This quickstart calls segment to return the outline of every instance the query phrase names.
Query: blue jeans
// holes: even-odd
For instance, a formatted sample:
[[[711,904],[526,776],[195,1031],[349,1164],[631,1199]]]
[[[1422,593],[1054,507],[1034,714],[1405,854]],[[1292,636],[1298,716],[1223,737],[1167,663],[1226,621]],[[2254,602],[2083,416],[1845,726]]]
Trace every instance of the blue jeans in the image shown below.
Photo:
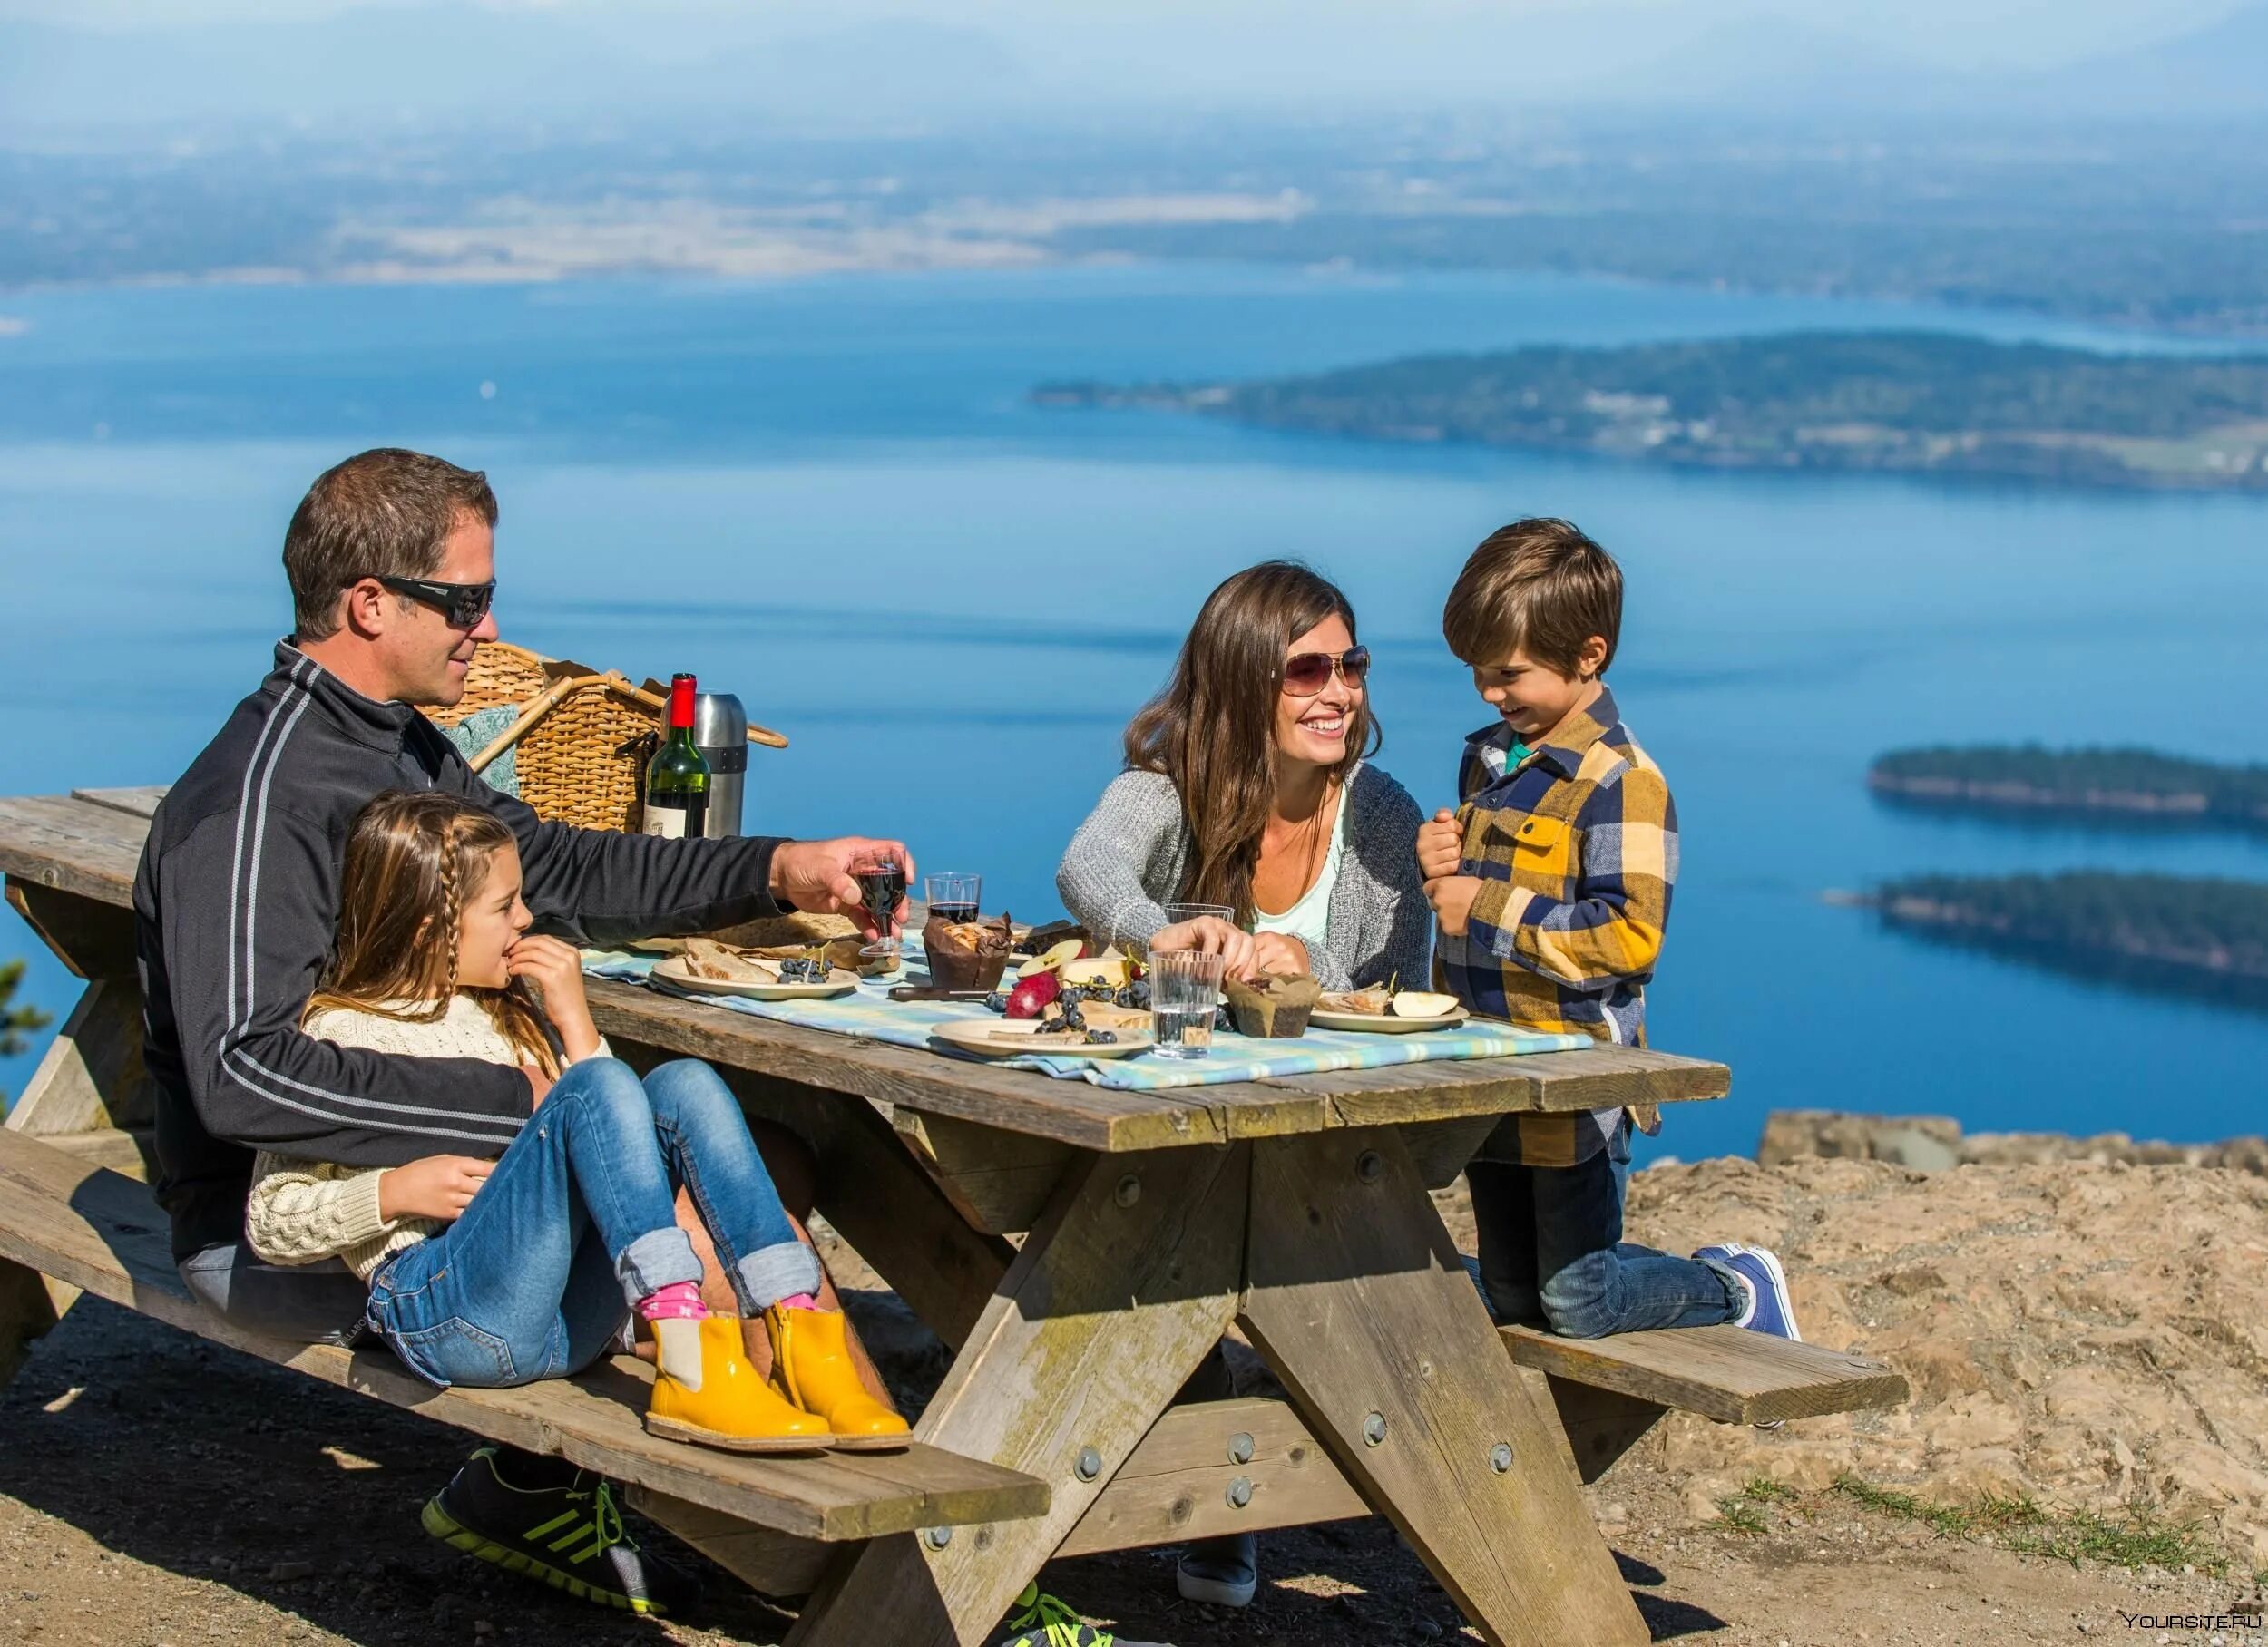
[[[1593,1338],[1641,1330],[1716,1324],[1735,1320],[1745,1297],[1741,1282],[1719,1267],[1621,1241],[1625,1186],[1630,1158],[1628,1116],[1603,1150],[1572,1167],[1542,1167],[1474,1161],[1466,1169],[1478,1233],[1480,1290],[1499,1321],[1544,1324],[1559,1337]]]
[[[818,1289],[818,1258],[798,1239],[753,1143],[737,1101],[713,1068],[694,1060],[670,1062],[641,1079],[621,1061],[596,1057],[571,1066],[500,1159],[464,1214],[446,1230],[396,1254],[372,1279],[366,1319],[407,1367],[435,1385],[500,1388],[572,1374],[597,1360],[614,1342],[634,1303],[668,1284],[699,1282],[703,1272],[689,1238],[674,1221],[675,1188],[687,1188],[747,1314],[757,1314],[779,1299]]]

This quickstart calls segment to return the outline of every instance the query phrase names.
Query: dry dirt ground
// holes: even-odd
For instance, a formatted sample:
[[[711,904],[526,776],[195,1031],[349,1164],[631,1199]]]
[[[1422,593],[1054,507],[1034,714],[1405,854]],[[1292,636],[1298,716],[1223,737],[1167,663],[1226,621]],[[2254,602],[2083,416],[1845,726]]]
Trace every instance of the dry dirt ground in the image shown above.
[[[1799,1306],[1816,1338],[1912,1362],[1917,1401],[1897,1415],[1798,1423],[1770,1436],[1676,1419],[1589,1491],[1656,1641],[1740,1644],[2211,1641],[2268,1647],[2268,1633],[2126,1620],[2260,1611],[2248,1548],[2259,1527],[2261,1362],[2263,1190],[2195,1169],[1965,1168],[1928,1177],[1876,1162],[1800,1162],[1768,1170],[1732,1160],[1647,1172],[1633,1184],[1632,1233],[1683,1242],[1717,1235],[1774,1242],[1790,1258]],[[469,1447],[460,1433],[212,1346],[94,1300],[81,1301],[0,1398],[0,1642],[152,1647],[249,1641],[361,1644],[777,1642],[787,1618],[711,1570],[712,1600],[697,1618],[661,1625],[595,1612],[470,1562],[422,1535],[415,1513]],[[1261,1599],[1241,1614],[1184,1605],[1172,1596],[1170,1550],[1058,1563],[1046,1584],[1132,1640],[1198,1647],[1339,1647],[1475,1637],[1389,1527],[1366,1520],[1266,1537]],[[2241,1557],[2225,1576],[2022,1557],[1860,1505],[1831,1485],[1843,1468],[1921,1493],[1940,1480],[2121,1495],[2179,1512]],[[917,1389],[936,1369],[885,1301],[853,1295],[896,1379]],[[1783,1485],[1738,1506],[1747,1531],[1724,1522],[1716,1501],[1762,1477]]]

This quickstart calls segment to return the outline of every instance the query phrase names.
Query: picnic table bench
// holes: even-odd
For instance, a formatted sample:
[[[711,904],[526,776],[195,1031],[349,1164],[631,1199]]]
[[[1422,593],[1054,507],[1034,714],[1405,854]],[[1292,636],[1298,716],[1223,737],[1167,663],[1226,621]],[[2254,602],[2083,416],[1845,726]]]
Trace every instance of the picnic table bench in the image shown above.
[[[602,979],[588,989],[598,1028],[633,1066],[694,1055],[717,1066],[751,1114],[788,1126],[815,1152],[816,1209],[957,1355],[904,1455],[745,1459],[652,1440],[640,1428],[642,1366],[624,1360],[579,1379],[503,1391],[432,1390],[383,1355],[260,1340],[233,1332],[189,1301],[170,1264],[163,1215],[127,1174],[146,1153],[150,1106],[127,904],[155,788],[0,800],[0,864],[9,901],[88,987],[0,1132],[0,1382],[56,1315],[48,1276],[288,1366],[496,1438],[608,1471],[648,1514],[763,1592],[810,1597],[788,1641],[803,1647],[885,1639],[900,1647],[977,1643],[1049,1558],[1367,1515],[1384,1514],[1491,1642],[1643,1642],[1647,1632],[1578,1492],[1673,1408],[1742,1424],[1896,1403],[1904,1381],[1874,1361],[1724,1327],[1579,1342],[1491,1323],[1430,1200],[1505,1115],[1716,1098],[1730,1085],[1721,1065],[1619,1047],[1295,1076],[1154,1091],[1120,1091],[816,1031]],[[1239,1325],[1290,1396],[1174,1404],[1176,1393],[1229,1328]]]

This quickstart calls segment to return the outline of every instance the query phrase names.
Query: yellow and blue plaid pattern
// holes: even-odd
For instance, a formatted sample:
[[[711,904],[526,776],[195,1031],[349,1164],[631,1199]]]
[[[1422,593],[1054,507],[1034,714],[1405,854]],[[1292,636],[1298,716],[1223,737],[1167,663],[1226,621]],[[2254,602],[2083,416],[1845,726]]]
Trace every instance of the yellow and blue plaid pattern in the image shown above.
[[[1460,767],[1462,874],[1484,879],[1463,937],[1439,936],[1435,964],[1440,985],[1476,1012],[1532,1031],[1584,1033],[1598,1041],[1644,1046],[1644,988],[1658,958],[1677,869],[1678,844],[1674,806],[1664,775],[1622,726],[1611,693],[1603,691],[1589,708],[1571,716],[1550,741],[1512,761],[1513,736],[1503,723],[1471,736]],[[1483,1159],[1541,1166],[1576,1165],[1602,1149],[1621,1118],[1620,1108],[1582,1115],[1516,1116],[1496,1130],[1479,1153]],[[1637,1117],[1649,1133],[1659,1124],[1649,1106]]]

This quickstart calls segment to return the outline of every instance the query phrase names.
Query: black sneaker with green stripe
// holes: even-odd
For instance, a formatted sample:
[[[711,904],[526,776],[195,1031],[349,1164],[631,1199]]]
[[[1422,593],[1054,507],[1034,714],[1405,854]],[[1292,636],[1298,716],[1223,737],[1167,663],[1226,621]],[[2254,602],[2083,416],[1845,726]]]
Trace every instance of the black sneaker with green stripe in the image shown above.
[[[1165,1643],[1145,1643],[1129,1641],[1088,1624],[1066,1604],[1054,1596],[1041,1591],[1036,1583],[1027,1586],[1014,1604],[1018,1611],[1007,1621],[1006,1628],[1018,1633],[1000,1647],[1170,1647]]]
[[[699,1584],[689,1574],[640,1547],[626,1531],[608,1482],[593,1473],[556,1466],[555,1479],[535,1486],[519,1486],[499,1473],[498,1448],[483,1446],[422,1511],[425,1531],[463,1552],[596,1604],[643,1614],[676,1614],[699,1597]]]

